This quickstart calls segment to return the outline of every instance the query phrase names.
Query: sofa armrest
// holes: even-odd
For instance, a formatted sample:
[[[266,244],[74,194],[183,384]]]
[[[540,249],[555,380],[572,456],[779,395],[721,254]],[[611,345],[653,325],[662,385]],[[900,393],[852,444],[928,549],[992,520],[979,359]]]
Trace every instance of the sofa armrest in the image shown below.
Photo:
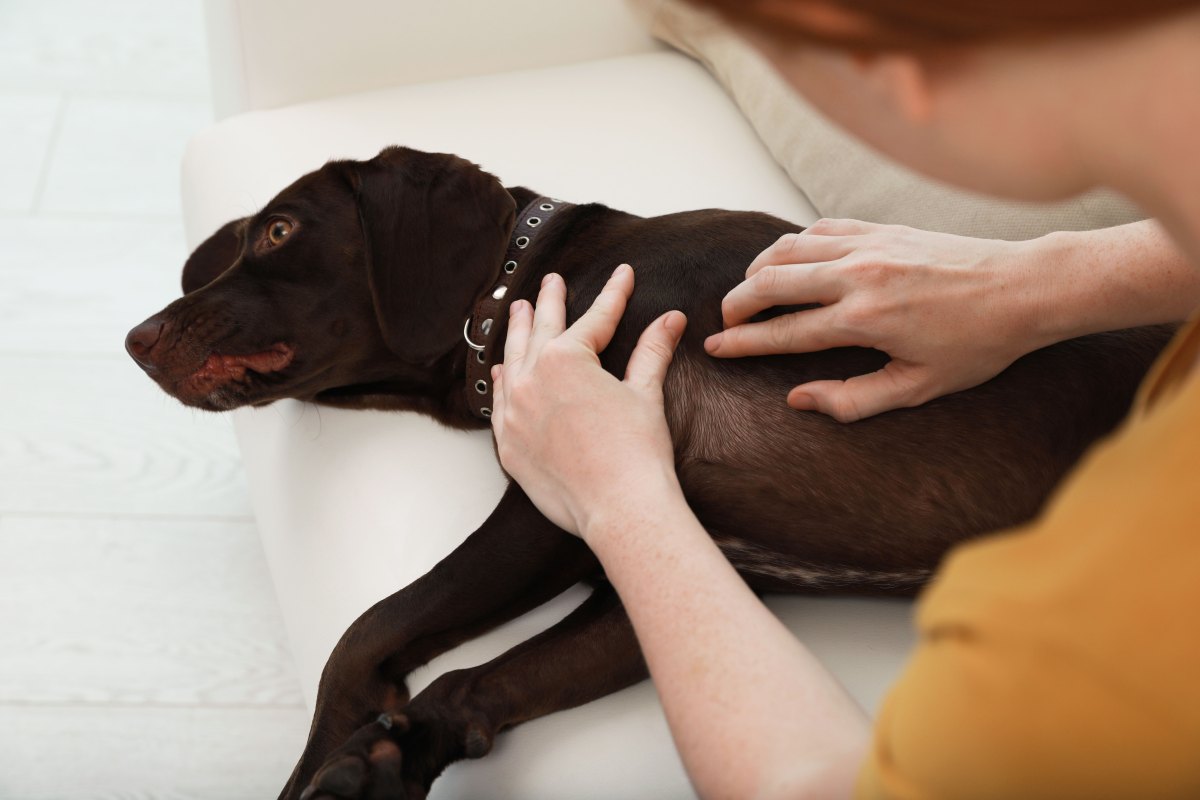
[[[215,112],[218,120],[244,111],[272,108],[330,96],[409,84],[570,63],[661,49],[622,0],[484,0],[343,0],[337,4],[293,2],[289,0],[205,0]]]

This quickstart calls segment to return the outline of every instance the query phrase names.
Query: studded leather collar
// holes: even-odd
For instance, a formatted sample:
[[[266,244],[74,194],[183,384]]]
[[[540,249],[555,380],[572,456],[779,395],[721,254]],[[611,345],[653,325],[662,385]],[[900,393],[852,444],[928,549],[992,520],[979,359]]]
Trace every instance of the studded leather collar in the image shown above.
[[[522,258],[540,230],[556,214],[574,205],[554,198],[539,196],[520,210],[504,259],[499,280],[475,305],[472,315],[465,321],[463,334],[468,348],[466,367],[466,400],[471,413],[479,419],[488,420],[492,412],[492,384],[490,373],[492,365],[502,360],[502,350],[495,334],[513,298],[507,297],[511,282],[522,267]]]

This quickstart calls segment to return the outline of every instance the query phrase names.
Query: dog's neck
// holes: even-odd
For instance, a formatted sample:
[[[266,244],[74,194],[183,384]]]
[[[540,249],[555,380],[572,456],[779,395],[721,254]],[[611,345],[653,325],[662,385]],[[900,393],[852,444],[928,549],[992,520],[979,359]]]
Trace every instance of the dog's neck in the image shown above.
[[[509,304],[521,296],[533,301],[540,280],[540,270],[528,257],[512,259],[508,254],[521,234],[516,229],[530,214],[529,205],[542,197],[525,187],[506,188],[519,210],[527,213],[518,217],[503,261],[495,265],[492,279],[483,295],[461,313],[467,314],[465,335],[461,335],[434,364],[414,365],[403,360],[389,361],[386,371],[378,380],[321,392],[314,400],[327,405],[395,411],[411,411],[427,415],[450,427],[461,429],[490,428],[490,418],[482,409],[491,407],[491,365],[502,362]],[[502,284],[508,287],[491,315],[477,313],[480,306]],[[519,266],[510,274],[505,274],[504,263],[516,260]],[[486,380],[482,395],[475,387],[478,380]],[[481,330],[486,319],[493,321],[486,334]],[[546,238],[543,225],[535,226],[540,238]],[[469,338],[473,344],[485,347],[482,351],[474,349],[465,341]],[[562,204],[554,210],[574,205]],[[524,253],[533,249],[528,244]]]
[[[517,189],[510,192],[520,208],[496,281],[477,302],[464,324],[464,338],[467,349],[465,394],[467,407],[475,418],[485,421],[490,419],[492,411],[492,381],[490,373],[492,366],[502,360],[502,342],[499,332],[504,329],[509,307],[514,298],[510,292],[511,284],[520,277],[528,249],[551,218],[574,205],[555,198],[534,195],[529,190]]]

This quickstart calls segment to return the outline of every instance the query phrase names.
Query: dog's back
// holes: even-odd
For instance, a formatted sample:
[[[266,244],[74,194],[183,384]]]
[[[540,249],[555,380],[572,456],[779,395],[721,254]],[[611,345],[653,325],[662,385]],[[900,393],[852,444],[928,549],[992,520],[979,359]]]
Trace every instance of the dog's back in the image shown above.
[[[1034,516],[1048,495],[1092,442],[1111,431],[1126,413],[1140,381],[1173,332],[1173,326],[1154,326],[1076,338],[1029,354],[984,385],[921,405],[843,425],[819,413],[794,411],[784,402],[789,388],[811,379],[843,379],[881,368],[888,356],[870,349],[848,348],[798,355],[716,359],[704,353],[703,339],[722,329],[721,298],[744,278],[745,265],[782,235],[800,228],[764,214],[709,210],[642,219],[592,206],[571,233],[575,239],[558,258],[569,285],[571,317],[583,312],[616,262],[634,264],[638,284],[618,333],[602,361],[619,376],[639,333],[651,320],[672,307],[686,312],[690,322],[664,386],[667,416],[676,447],[678,471],[690,504],[738,568],[761,588],[912,591],[921,586],[948,547],[965,538],[1016,525]]]

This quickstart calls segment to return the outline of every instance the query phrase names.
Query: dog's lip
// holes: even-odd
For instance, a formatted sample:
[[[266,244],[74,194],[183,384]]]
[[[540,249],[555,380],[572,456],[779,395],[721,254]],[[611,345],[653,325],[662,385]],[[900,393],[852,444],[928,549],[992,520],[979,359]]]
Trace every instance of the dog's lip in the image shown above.
[[[245,354],[227,354],[216,352],[211,353],[196,371],[187,377],[189,381],[216,382],[243,378],[248,370],[260,374],[264,374],[281,371],[291,364],[295,355],[293,348],[286,343],[280,342],[266,350]]]

